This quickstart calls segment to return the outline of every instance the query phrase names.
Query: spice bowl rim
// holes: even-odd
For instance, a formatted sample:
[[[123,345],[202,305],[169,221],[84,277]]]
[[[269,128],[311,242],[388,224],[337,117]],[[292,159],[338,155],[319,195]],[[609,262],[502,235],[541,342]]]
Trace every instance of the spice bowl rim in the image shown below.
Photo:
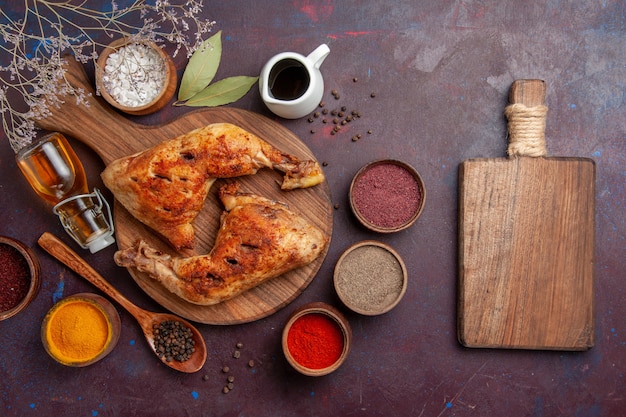
[[[117,39],[106,45],[98,57],[95,63],[95,76],[96,90],[107,103],[125,113],[132,115],[147,115],[155,112],[163,108],[167,103],[174,96],[177,85],[177,73],[175,65],[171,57],[162,50],[155,42],[145,39],[133,39],[126,37],[122,37]],[[109,55],[127,45],[136,43],[147,45],[157,52],[159,56],[163,59],[165,66],[165,79],[164,84],[159,94],[150,102],[142,105],[133,107],[124,105],[115,100],[109,93],[104,85],[102,80],[106,63]]]
[[[348,356],[351,349],[352,339],[352,331],[349,322],[341,312],[334,307],[324,302],[310,302],[298,308],[291,313],[283,329],[281,342],[284,355],[287,361],[295,370],[304,375],[309,376],[323,376],[331,373],[338,369],[345,361]],[[296,320],[308,314],[323,314],[332,319],[340,329],[343,335],[343,349],[338,359],[331,365],[325,368],[318,369],[314,369],[306,367],[297,362],[290,352],[287,342],[289,331]]]
[[[390,246],[381,242],[373,240],[365,240],[356,243],[350,246],[343,252],[335,265],[333,276],[333,284],[336,292],[339,298],[346,307],[359,314],[367,316],[376,316],[381,315],[390,311],[398,305],[403,298],[406,292],[408,284],[408,273],[406,265],[398,252]],[[379,310],[366,310],[353,305],[339,286],[340,267],[346,258],[355,250],[365,246],[374,246],[385,250],[392,254],[399,263],[402,271],[402,285],[400,291],[394,301]]]
[[[411,165],[398,159],[388,158],[384,158],[371,161],[362,166],[353,177],[349,190],[349,202],[352,213],[363,226],[372,231],[380,233],[395,233],[406,229],[412,226],[422,214],[426,200],[426,190],[423,179],[417,170]],[[408,171],[415,180],[418,186],[420,193],[420,202],[417,210],[407,221],[402,224],[392,227],[384,227],[376,225],[367,219],[358,209],[354,201],[354,195],[353,190],[358,179],[368,170],[376,166],[384,164],[391,164],[399,166]]]
[[[23,299],[14,307],[5,311],[0,311],[0,322],[16,315],[25,309],[35,298],[39,291],[41,278],[41,269],[39,260],[34,251],[21,241],[7,236],[0,236],[0,244],[5,244],[17,250],[27,263],[29,270],[29,277],[30,279],[29,288]]]
[[[62,365],[73,367],[85,367],[95,363],[106,357],[114,348],[118,343],[121,331],[121,320],[118,312],[111,302],[104,297],[94,293],[85,292],[78,293],[65,297],[53,305],[46,314],[42,322],[41,331],[41,338],[44,348],[50,357]],[[47,340],[47,328],[50,320],[55,312],[65,304],[77,301],[87,302],[97,307],[107,320],[109,334],[107,337],[108,341],[100,352],[92,358],[82,361],[66,361],[56,356],[51,352],[49,344]]]

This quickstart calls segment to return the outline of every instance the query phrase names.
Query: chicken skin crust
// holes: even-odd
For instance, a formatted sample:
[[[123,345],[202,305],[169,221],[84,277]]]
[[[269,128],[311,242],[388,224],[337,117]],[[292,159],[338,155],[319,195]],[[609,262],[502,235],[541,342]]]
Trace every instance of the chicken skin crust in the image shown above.
[[[208,254],[189,257],[174,257],[156,250],[141,240],[135,246],[116,252],[114,258],[117,265],[134,268],[149,275],[170,291],[188,302],[201,305],[213,305],[236,296],[247,290],[294,269],[307,265],[318,257],[329,243],[329,237],[302,216],[290,210],[285,204],[252,194],[240,193],[238,182],[224,185],[220,190],[220,197],[226,209],[222,216],[214,247]]]
[[[195,234],[192,223],[201,210],[211,187],[217,178],[230,178],[254,174],[261,168],[277,169],[285,174],[281,186],[283,190],[311,187],[324,181],[324,175],[318,163],[312,160],[300,160],[275,148],[257,136],[237,126],[227,123],[216,123],[192,131],[136,154],[118,159],[109,164],[101,175],[104,183],[118,201],[137,219],[161,235],[177,250],[194,247]]]

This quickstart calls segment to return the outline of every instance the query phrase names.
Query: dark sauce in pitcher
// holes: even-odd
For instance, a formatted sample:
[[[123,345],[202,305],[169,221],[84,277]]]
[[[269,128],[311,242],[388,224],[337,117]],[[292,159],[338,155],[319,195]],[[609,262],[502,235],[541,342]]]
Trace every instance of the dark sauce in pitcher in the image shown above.
[[[302,96],[308,89],[310,82],[310,78],[307,69],[301,62],[294,59],[284,59],[275,64],[270,73],[268,82],[271,95],[275,98],[281,100],[294,100]]]

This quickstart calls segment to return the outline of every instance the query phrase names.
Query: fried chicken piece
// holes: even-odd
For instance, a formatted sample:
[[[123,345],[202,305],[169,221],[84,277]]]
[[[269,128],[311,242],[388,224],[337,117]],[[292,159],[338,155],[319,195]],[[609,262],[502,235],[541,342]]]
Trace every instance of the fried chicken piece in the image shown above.
[[[113,161],[102,173],[103,182],[109,188],[116,198],[134,217],[160,234],[177,250],[193,247],[195,233],[192,224],[202,208],[211,186],[217,178],[229,178],[254,174],[261,168],[272,168],[285,173],[281,187],[285,190],[314,186],[324,181],[324,175],[318,163],[312,160],[302,161],[275,148],[257,136],[237,126],[226,123],[216,123],[190,132],[136,154]]]
[[[322,231],[298,214],[291,211],[285,204],[252,194],[240,193],[238,183],[232,183],[221,187],[219,194],[226,210],[223,214],[214,247],[207,255],[187,257],[174,257],[151,248],[147,243],[140,241],[135,246],[115,252],[114,259],[118,266],[132,267],[158,281],[171,292],[192,303],[202,305],[212,305],[231,298],[272,278],[308,264],[317,258],[327,246],[329,239]]]

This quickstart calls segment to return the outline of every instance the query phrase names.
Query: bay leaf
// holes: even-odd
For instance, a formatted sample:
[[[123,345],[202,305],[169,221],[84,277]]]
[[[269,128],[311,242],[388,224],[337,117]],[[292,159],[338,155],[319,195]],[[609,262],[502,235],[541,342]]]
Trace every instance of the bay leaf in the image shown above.
[[[259,77],[241,76],[233,76],[216,82],[210,85],[192,97],[184,103],[180,104],[193,107],[207,106],[205,107],[214,107],[234,102],[244,96],[257,81]]]
[[[184,101],[189,99],[209,85],[215,76],[221,60],[222,48],[221,35],[222,31],[220,31],[203,42],[190,58],[182,76],[178,94],[178,101]]]

